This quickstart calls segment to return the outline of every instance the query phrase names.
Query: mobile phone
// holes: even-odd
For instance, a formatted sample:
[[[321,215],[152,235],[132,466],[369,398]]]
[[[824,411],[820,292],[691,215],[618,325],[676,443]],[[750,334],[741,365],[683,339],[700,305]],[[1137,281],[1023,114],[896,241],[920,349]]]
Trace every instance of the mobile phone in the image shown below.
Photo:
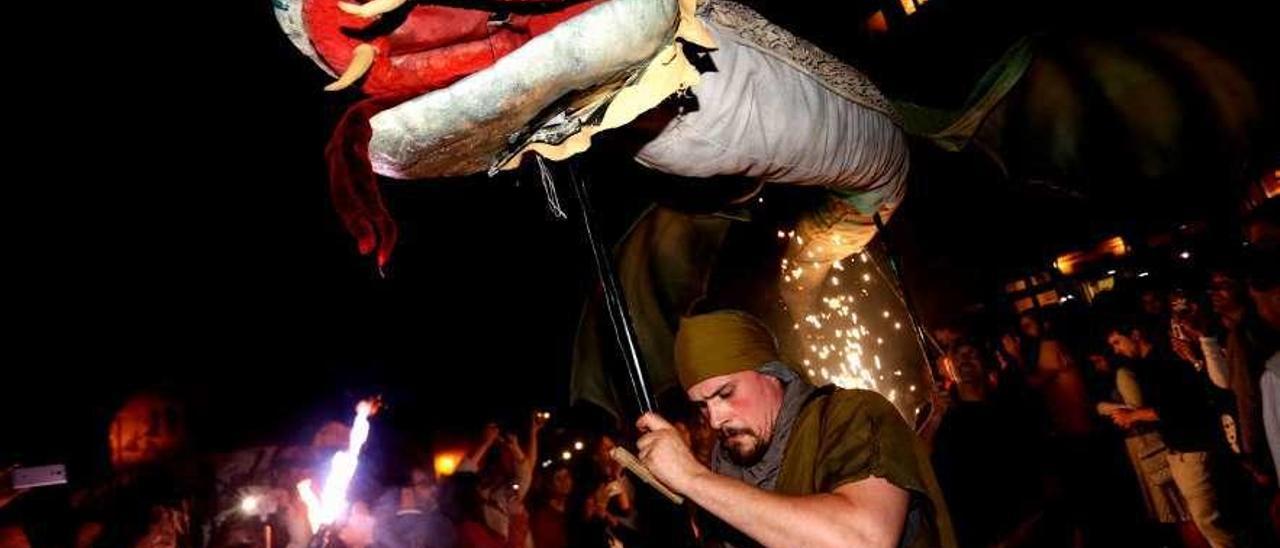
[[[13,489],[18,489],[67,484],[66,466],[59,464],[41,466],[13,469],[12,476]]]

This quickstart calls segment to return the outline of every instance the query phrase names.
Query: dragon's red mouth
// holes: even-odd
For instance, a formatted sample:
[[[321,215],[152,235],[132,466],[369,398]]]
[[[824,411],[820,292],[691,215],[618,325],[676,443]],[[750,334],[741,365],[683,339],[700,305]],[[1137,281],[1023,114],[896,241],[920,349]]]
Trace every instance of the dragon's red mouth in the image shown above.
[[[340,120],[326,149],[331,199],[344,226],[355,238],[361,255],[373,253],[380,268],[388,262],[398,236],[397,225],[384,204],[368,155],[371,116],[416,96],[447,87],[462,78],[482,70],[535,37],[603,1],[550,0],[537,2],[526,0],[495,0],[487,3],[493,6],[511,6],[521,12],[502,15],[490,10],[427,4],[406,4],[404,0],[373,0],[360,4],[326,0],[304,0],[303,19],[309,39],[323,62],[341,77],[325,88],[334,92],[355,85],[370,97],[353,105]]]
[[[402,0],[373,0],[362,5],[330,0],[307,0],[302,11],[308,34],[322,60],[341,77],[325,89],[340,90],[360,82],[360,89],[371,96],[419,94],[445,87],[463,77],[483,69],[538,35],[597,4],[599,0],[583,2],[539,2],[539,6],[551,5],[557,9],[536,10],[502,15],[490,10],[427,4],[400,5]],[[506,0],[493,5],[516,4],[523,6],[531,3],[517,0]]]

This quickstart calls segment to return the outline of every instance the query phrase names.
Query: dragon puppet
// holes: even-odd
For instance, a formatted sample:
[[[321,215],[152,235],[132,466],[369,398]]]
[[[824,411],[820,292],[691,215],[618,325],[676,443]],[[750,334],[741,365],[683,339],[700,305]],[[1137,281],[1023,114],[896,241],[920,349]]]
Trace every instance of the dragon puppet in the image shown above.
[[[355,237],[359,251],[385,265],[395,245],[397,229],[380,196],[377,175],[398,179],[428,179],[513,170],[527,154],[558,161],[587,150],[595,133],[625,126],[643,126],[647,140],[631,153],[646,168],[711,185],[727,179],[751,181],[747,195],[733,198],[740,204],[767,183],[813,187],[825,197],[798,218],[783,256],[795,278],[779,286],[781,300],[797,322],[817,306],[822,283],[836,262],[861,250],[876,234],[876,218],[887,220],[905,195],[909,158],[902,116],[864,74],[740,4],[725,0],[504,0],[433,3],[398,0],[273,0],[277,20],[293,45],[336,79],[325,88],[332,91],[356,87],[365,95],[342,116],[326,149],[332,200],[346,229]],[[672,385],[669,342],[678,314],[671,306],[633,308],[645,362],[659,389]],[[958,118],[931,131],[935,140],[966,139],[980,119]],[[1010,77],[990,78],[978,105],[988,107],[1021,75],[1015,69]],[[624,291],[629,302],[646,303],[661,283],[635,285],[624,270]],[[666,245],[674,259],[688,255],[689,241]],[[669,108],[673,100],[683,105],[665,117],[646,116]],[[1014,66],[1030,58],[1024,52],[1012,56]],[[575,363],[594,361],[575,350]],[[578,339],[593,336],[583,324]],[[657,269],[681,268],[678,260]]]
[[[698,106],[675,117],[635,154],[636,161],[657,171],[691,177],[738,175],[761,181],[829,188],[833,199],[802,221],[793,259],[814,265],[804,273],[818,285],[832,261],[861,249],[874,233],[873,214],[887,219],[904,195],[909,162],[906,141],[895,109],[863,74],[739,4],[720,0],[628,0],[471,2],[467,7],[385,0],[357,4],[330,0],[276,0],[276,15],[292,43],[337,79],[326,88],[334,91],[356,85],[368,97],[352,106],[340,121],[327,149],[333,201],[346,228],[355,236],[360,251],[386,264],[396,241],[396,228],[380,197],[374,173],[397,179],[424,179],[500,171],[516,167],[527,151],[557,161],[589,148],[592,134],[628,124],[674,94],[695,95]],[[791,295],[799,310],[805,296]]]
[[[909,163],[907,135],[921,137],[948,150],[957,150],[973,140],[1006,171],[1080,162],[1086,144],[1116,133],[1063,132],[1061,128],[1084,127],[1092,109],[1055,107],[1052,98],[1072,97],[1054,76],[1057,65],[1092,58],[1065,47],[1062,59],[1032,53],[1031,40],[1018,41],[981,79],[961,110],[946,112],[888,100],[863,73],[741,4],[726,0],[340,0],[272,0],[276,17],[291,43],[336,79],[325,89],[357,88],[364,96],[340,120],[326,149],[332,200],[346,229],[355,237],[359,251],[386,265],[396,243],[397,229],[381,198],[377,176],[410,180],[497,173],[517,167],[527,155],[559,161],[589,149],[596,133],[624,127],[643,127],[647,140],[631,153],[641,166],[711,186],[728,179],[751,181],[752,193],[765,183],[809,187],[822,196],[795,219],[781,254],[788,284],[777,280],[777,295],[787,312],[774,327],[799,325],[823,306],[822,287],[839,261],[861,251],[904,199]],[[658,389],[671,385],[670,340],[680,313],[704,291],[711,258],[723,244],[723,225],[659,210],[650,210],[619,246],[619,269],[644,356]],[[1246,89],[1240,78],[1223,79],[1224,63],[1205,64],[1208,54],[1167,36],[1151,34],[1151,48],[1199,73],[1216,75],[1205,86]],[[1137,101],[1161,91],[1161,78],[1099,62],[1094,73],[1104,89],[1122,90],[1106,97]],[[599,361],[599,348],[592,349],[584,322],[575,351],[575,363]],[[666,109],[674,101],[683,105],[654,126],[647,115]],[[1026,144],[1045,142],[1045,161],[1036,161]],[[1074,41],[1073,48],[1098,48],[1094,42]],[[1001,124],[1007,118],[1045,123]],[[782,278],[776,266],[764,276]],[[1009,108],[1026,111],[1006,118]],[[1045,135],[1027,133],[1043,125]],[[1128,108],[1131,118],[1146,111]]]

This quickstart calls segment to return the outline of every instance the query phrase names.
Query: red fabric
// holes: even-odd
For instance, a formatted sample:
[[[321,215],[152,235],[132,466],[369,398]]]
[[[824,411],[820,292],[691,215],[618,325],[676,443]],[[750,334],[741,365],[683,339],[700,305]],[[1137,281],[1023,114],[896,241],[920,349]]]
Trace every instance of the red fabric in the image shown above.
[[[509,517],[508,533],[506,543],[508,548],[525,548],[529,537],[528,518],[527,512],[512,513]]]
[[[340,73],[351,63],[353,49],[362,42],[374,45],[378,53],[360,88],[371,97],[354,105],[341,118],[324,153],[330,170],[330,193],[343,226],[356,238],[358,250],[363,256],[375,251],[379,267],[387,263],[397,238],[397,228],[382,199],[368,156],[368,145],[372,132],[368,120],[379,112],[418,95],[447,86],[464,77],[485,68],[534,37],[598,4],[601,0],[572,4],[558,11],[543,14],[510,16],[502,25],[489,26],[490,12],[433,5],[415,5],[401,25],[385,36],[357,38],[343,30],[364,29],[374,22],[341,12],[337,0],[308,0],[303,8],[304,22],[317,52],[331,68]],[[506,3],[517,4],[541,0],[499,0]]]
[[[472,548],[506,548],[506,544],[505,540],[482,524],[469,520],[463,522],[458,528],[458,533],[460,546]]]
[[[524,514],[511,515],[507,538],[503,538],[483,524],[470,520],[463,521],[458,528],[460,546],[471,548],[524,548],[528,537],[527,518]]]
[[[547,505],[533,512],[529,519],[529,527],[534,540],[534,545],[538,548],[566,548],[568,544],[567,519],[566,514]]]
[[[368,146],[372,131],[368,120],[377,113],[406,100],[408,96],[390,96],[366,99],[355,104],[343,115],[332,135],[325,152],[329,170],[330,195],[336,210],[345,228],[357,241],[360,255],[367,255],[376,249],[378,266],[385,266],[397,239],[397,226],[384,205],[368,155]]]

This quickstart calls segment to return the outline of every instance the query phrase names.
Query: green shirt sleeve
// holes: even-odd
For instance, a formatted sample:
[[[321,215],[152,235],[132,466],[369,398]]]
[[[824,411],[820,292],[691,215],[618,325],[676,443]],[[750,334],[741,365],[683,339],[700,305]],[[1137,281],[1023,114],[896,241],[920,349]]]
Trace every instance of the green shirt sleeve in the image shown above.
[[[792,434],[778,482],[779,492],[796,495],[831,492],[843,485],[872,477],[881,478],[910,493],[909,509],[900,546],[912,548],[937,547],[952,548],[956,545],[945,503],[925,451],[915,434],[893,405],[880,394],[863,390],[835,390],[829,395],[821,397],[806,408]]]
[[[928,496],[928,491],[921,475],[922,453],[918,451],[918,439],[890,402],[874,392],[847,390],[832,395],[823,418],[823,431],[816,461],[817,467],[815,479],[821,492],[830,492],[842,485],[875,476],[886,480],[901,488]]]

